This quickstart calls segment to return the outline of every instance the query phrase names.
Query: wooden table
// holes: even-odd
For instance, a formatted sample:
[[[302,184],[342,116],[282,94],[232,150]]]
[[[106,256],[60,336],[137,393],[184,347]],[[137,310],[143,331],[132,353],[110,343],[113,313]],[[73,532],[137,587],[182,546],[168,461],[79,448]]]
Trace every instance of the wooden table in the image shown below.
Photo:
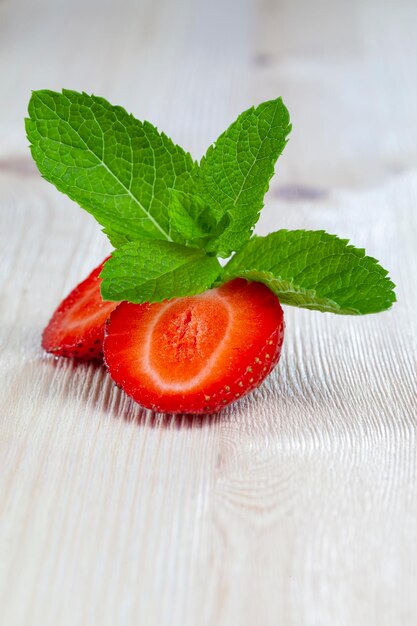
[[[2,626],[414,626],[417,622],[417,499],[415,333],[416,329],[417,139],[417,3],[413,0],[258,1],[254,0],[71,0],[3,0],[0,5],[0,167],[1,271],[0,574],[0,622]],[[320,229],[346,236],[382,261],[397,284],[398,304],[388,313],[361,318],[340,317],[286,308],[287,334],[281,364],[258,391],[214,418],[166,417],[140,409],[115,388],[102,368],[49,358],[39,349],[40,333],[59,300],[103,258],[109,246],[93,219],[39,177],[28,151],[22,123],[31,89],[63,87],[97,93],[153,122],[198,157],[237,114],[254,103],[282,94],[291,114],[294,129],[269,193],[258,233],[282,227]]]

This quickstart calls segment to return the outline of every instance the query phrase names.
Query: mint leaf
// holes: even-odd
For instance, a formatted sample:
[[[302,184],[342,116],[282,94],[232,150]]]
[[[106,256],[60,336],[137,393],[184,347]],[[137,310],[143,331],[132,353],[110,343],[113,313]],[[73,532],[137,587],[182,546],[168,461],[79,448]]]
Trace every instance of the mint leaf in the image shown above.
[[[101,291],[103,299],[116,301],[125,300],[135,303],[154,302],[159,302],[166,299],[197,294],[209,288],[220,274],[221,266],[216,258],[206,256],[203,251],[195,248],[190,248],[166,241],[144,239],[124,245],[113,253],[111,257],[106,263],[101,273],[102,282]]]
[[[348,241],[322,231],[295,231],[281,230],[263,237],[253,237],[231,260],[224,268],[223,281],[239,276],[249,280],[263,282],[276,294],[282,303],[327,312],[356,315],[380,312],[389,308],[396,299],[393,289],[394,285],[387,276],[387,271],[373,258],[365,255],[364,250],[348,245]]]
[[[171,221],[170,233],[174,241],[187,245],[199,247],[211,251],[213,247],[212,243],[220,233],[221,234],[229,223],[229,218],[227,214],[221,219],[220,223],[217,224],[205,202],[196,194],[187,194],[172,189],[168,207],[168,211]]]
[[[230,221],[223,232],[211,246],[211,250],[224,257],[237,250],[250,238],[253,227],[257,221],[264,202],[264,196],[268,189],[270,180],[274,172],[275,162],[285,147],[291,127],[288,112],[281,98],[264,103],[241,114],[237,119],[217,140],[208,150],[200,164],[198,193],[210,207],[212,214],[218,224],[227,214]]]
[[[43,90],[33,92],[29,105],[29,117],[26,121],[27,136],[30,142],[32,155],[43,177],[93,215],[103,227],[111,242],[116,247],[137,239],[149,238],[171,240],[171,228],[173,219],[166,210],[171,189],[192,193],[197,166],[189,155],[148,122],[140,122],[120,107],[112,105],[102,98],[66,90],[61,93]]]
[[[195,195],[183,193],[172,189],[167,208],[168,214],[170,218],[170,235],[174,241],[187,245],[204,247],[204,244],[213,237],[209,234],[210,228],[204,218],[207,208],[202,199]]]

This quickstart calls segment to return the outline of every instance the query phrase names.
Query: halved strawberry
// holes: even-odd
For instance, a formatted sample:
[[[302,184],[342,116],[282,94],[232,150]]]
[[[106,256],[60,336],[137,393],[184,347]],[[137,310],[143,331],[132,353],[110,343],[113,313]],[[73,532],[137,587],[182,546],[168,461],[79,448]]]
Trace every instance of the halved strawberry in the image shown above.
[[[283,340],[284,327],[283,312],[277,298],[265,285],[240,279],[235,280],[196,296],[181,298],[154,304],[131,304],[124,302],[112,313],[106,325],[104,345],[104,359],[113,380],[141,405],[156,411],[171,413],[213,413],[241,397],[259,385],[270,372],[279,359]]]
[[[99,275],[107,258],[99,266],[64,299],[54,313],[51,319],[43,332],[42,339],[42,347],[47,351],[59,356],[74,357],[82,359],[97,360],[102,358],[102,348],[105,322],[119,303],[103,301],[100,292],[100,280]]]

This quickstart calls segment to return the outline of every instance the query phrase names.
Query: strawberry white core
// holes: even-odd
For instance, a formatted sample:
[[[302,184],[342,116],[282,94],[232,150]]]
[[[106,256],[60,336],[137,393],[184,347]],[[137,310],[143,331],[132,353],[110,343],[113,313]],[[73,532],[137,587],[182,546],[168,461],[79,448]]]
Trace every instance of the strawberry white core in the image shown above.
[[[144,369],[155,385],[166,391],[179,392],[191,390],[202,384],[212,371],[229,338],[229,330],[233,322],[233,311],[226,299],[216,289],[201,295],[165,303],[151,320],[143,349],[142,363]],[[183,364],[180,369],[177,364]]]

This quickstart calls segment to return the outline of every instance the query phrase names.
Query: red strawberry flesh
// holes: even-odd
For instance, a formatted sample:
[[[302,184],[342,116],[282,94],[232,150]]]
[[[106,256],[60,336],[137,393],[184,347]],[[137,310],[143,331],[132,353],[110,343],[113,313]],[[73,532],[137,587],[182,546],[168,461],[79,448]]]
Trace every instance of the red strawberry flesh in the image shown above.
[[[283,338],[284,325],[282,309],[277,298],[264,284],[236,279],[226,284],[198,295],[152,304],[136,304],[122,303],[112,314],[106,326],[104,345],[104,358],[112,379],[140,404],[153,410],[170,413],[213,413],[241,397],[259,385],[270,372],[279,359]]]
[[[47,351],[59,356],[73,357],[81,359],[98,360],[102,358],[102,348],[105,323],[113,310],[118,306],[118,302],[111,302],[103,301],[100,292],[101,279],[99,275],[106,260],[99,266],[64,299],[54,313],[42,335],[42,347]]]

